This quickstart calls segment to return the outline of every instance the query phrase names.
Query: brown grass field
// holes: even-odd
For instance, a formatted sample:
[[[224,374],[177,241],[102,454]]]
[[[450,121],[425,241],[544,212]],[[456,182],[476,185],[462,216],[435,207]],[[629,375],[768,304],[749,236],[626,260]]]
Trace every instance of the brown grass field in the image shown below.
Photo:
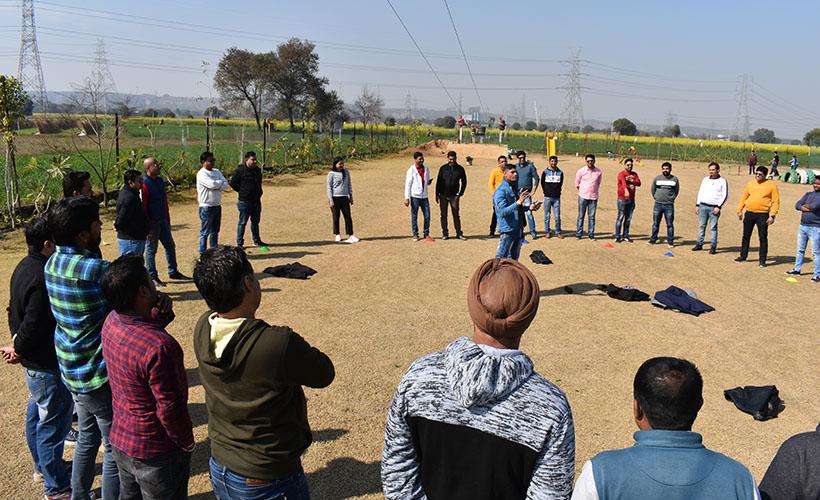
[[[698,364],[705,381],[705,404],[693,429],[703,434],[706,445],[746,464],[759,482],[780,443],[793,434],[814,429],[820,416],[819,336],[816,315],[820,286],[809,281],[812,262],[808,259],[798,283],[786,282],[783,272],[792,266],[799,215],[792,206],[809,187],[779,184],[783,211],[770,230],[770,267],[757,268],[755,235],[749,263],[735,264],[742,228],[733,211],[748,177],[725,165],[731,195],[720,223],[719,254],[690,251],[698,227],[694,207],[699,181],[706,173],[706,164],[674,164],[683,189],[677,203],[675,257],[665,257],[666,245],[645,246],[651,227],[650,181],[660,170],[658,161],[646,161],[635,166],[645,185],[638,190],[632,233],[638,241],[608,248],[616,214],[616,161],[598,160],[604,174],[597,220],[598,241],[541,238],[523,247],[521,260],[537,275],[543,295],[538,315],[520,346],[533,359],[536,369],[567,392],[575,417],[578,473],[584,461],[601,450],[630,446],[633,432],[631,386],[636,368],[648,357],[663,355],[682,356]],[[495,254],[497,242],[486,237],[492,207],[486,181],[500,149],[492,146],[456,146],[462,160],[467,153],[477,158],[467,170],[470,183],[462,204],[462,222],[469,241],[411,242],[407,209],[402,204],[404,172],[411,162],[410,155],[350,164],[355,196],[353,213],[359,245],[333,244],[323,175],[283,176],[266,183],[261,236],[274,244],[267,253],[255,248],[248,250],[264,292],[259,316],[271,323],[289,325],[332,358],[338,371],[335,382],[325,390],[307,390],[310,419],[316,440],[303,457],[314,499],[381,498],[379,472],[385,417],[397,382],[414,358],[442,348],[455,337],[472,333],[465,297],[468,280],[478,265]],[[37,498],[43,491],[31,482],[32,464],[24,439],[25,382],[19,365],[0,368],[0,489],[2,498]],[[192,282],[171,284],[164,289],[174,299],[177,318],[168,329],[184,347],[190,388],[189,407],[198,444],[193,457],[190,495],[197,499],[212,498],[208,474],[207,414],[192,347],[192,328],[205,307]],[[645,303],[618,302],[597,291],[568,295],[563,286],[600,283],[631,284],[651,294],[672,284],[692,289],[717,311],[697,317],[659,309]],[[724,399],[722,390],[736,386],[776,384],[787,407],[777,419],[759,423]],[[172,218],[182,271],[189,275],[196,253],[199,223],[193,191],[174,202]],[[584,159],[564,156],[560,164],[567,177],[562,198],[564,231],[574,230],[577,205],[572,179]],[[3,236],[0,281],[6,284],[14,267],[25,252],[20,232]],[[297,260],[319,271],[308,281],[277,279],[261,273],[264,267]],[[235,193],[225,194],[221,243],[234,243],[236,218]],[[117,243],[109,221],[105,223],[103,255],[113,260]],[[425,154],[434,176],[443,161],[443,150],[431,147]],[[527,255],[540,248],[556,263],[549,266],[534,266]],[[441,236],[437,208],[433,202],[432,236]],[[548,163],[542,155],[531,156],[540,171]],[[158,257],[161,276],[166,272],[163,252]],[[8,303],[8,287],[3,284],[0,301]],[[541,211],[536,226],[543,231]]]

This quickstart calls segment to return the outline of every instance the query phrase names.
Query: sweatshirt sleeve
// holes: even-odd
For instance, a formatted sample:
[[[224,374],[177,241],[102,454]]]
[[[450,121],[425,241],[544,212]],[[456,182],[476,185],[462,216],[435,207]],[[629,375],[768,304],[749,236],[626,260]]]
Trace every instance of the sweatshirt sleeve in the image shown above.
[[[329,172],[327,176],[326,186],[327,196],[328,200],[332,202],[333,195],[332,194],[332,181],[333,173]]]
[[[213,178],[206,173],[201,170],[197,175],[197,180],[198,184],[209,190],[224,190],[225,187],[223,183],[224,177],[219,171],[219,178]]]
[[[435,195],[437,199],[441,194],[441,190],[443,185],[442,180],[442,176],[444,168],[444,166],[443,166],[439,168],[437,175],[435,190]]]
[[[237,168],[233,174],[231,178],[229,183],[231,188],[235,191],[239,192],[241,185],[241,168]]]
[[[44,342],[53,342],[52,338],[42,338],[47,333],[49,337],[53,336],[55,323],[44,283],[33,288],[28,298],[22,319],[15,332],[11,332],[14,336],[14,349],[21,358],[28,358],[35,352],[40,349]]]
[[[388,500],[426,499],[421,480],[420,463],[413,444],[411,431],[406,419],[405,381],[403,379],[397,390],[388,413],[385,429],[384,444],[381,467],[381,476],[384,496]]]
[[[722,185],[723,187],[722,192],[723,190],[723,196],[718,206],[722,209],[723,205],[725,204],[728,199],[729,191],[728,183],[726,179],[722,179],[723,181]]]
[[[655,197],[656,189],[656,182],[657,178],[658,177],[654,178],[650,187],[650,191],[653,198]]]
[[[218,188],[222,191],[226,191],[229,187],[229,185],[228,181],[222,173],[221,171],[217,171],[219,175],[220,179],[221,186]]]
[[[404,196],[405,200],[409,200],[411,196],[412,178],[412,172],[410,168],[406,171],[405,181]]]
[[[779,197],[779,193],[776,186],[772,181],[772,204],[770,210],[770,216],[775,217],[779,211],[780,205]]]
[[[746,201],[749,197],[750,196],[749,185],[747,184],[742,194],[739,202],[737,208],[737,214],[740,214],[743,210]]]
[[[633,172],[631,175],[633,176],[633,185],[636,186],[641,186],[641,181],[639,176],[637,172]]]
[[[460,166],[460,172],[459,170],[460,180],[461,186],[459,191],[458,194],[459,197],[463,196],[466,190],[467,186],[467,179],[466,172],[464,168]]]
[[[569,499],[572,492],[572,484],[574,477],[575,449],[574,427],[571,412],[567,404],[566,411],[549,436],[548,441],[539,454],[527,493],[527,499],[556,498],[554,499]]]
[[[491,170],[490,176],[488,182],[488,187],[491,193],[494,193],[495,189],[498,186],[495,186],[496,172],[494,169],[492,172]]]
[[[346,174],[348,192],[348,196],[351,201],[353,200],[352,179],[352,178],[349,171],[347,171]]]
[[[788,439],[780,447],[761,480],[759,489],[764,498],[775,498],[794,499],[801,498],[802,487],[800,483],[801,471],[801,453]]]
[[[288,343],[285,353],[285,357],[283,369],[283,380],[287,383],[295,385],[301,385],[313,388],[323,388],[329,386],[335,378],[335,368],[329,357],[311,345],[295,332],[290,332]]]
[[[676,198],[679,194],[680,190],[680,183],[679,178],[675,177],[675,184],[673,188],[674,195]]]
[[[808,196],[808,193],[805,193],[795,204],[795,208],[796,210],[800,210],[802,206],[806,203],[806,200]]]

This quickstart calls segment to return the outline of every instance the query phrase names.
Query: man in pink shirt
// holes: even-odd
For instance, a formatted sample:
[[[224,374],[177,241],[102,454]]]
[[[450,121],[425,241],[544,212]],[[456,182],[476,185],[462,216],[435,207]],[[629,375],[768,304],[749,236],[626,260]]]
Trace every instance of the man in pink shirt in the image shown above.
[[[575,177],[575,185],[578,190],[578,213],[576,233],[576,238],[581,240],[583,233],[584,216],[588,213],[588,235],[591,240],[595,240],[594,232],[595,226],[595,216],[602,174],[601,170],[595,167],[595,157],[592,153],[585,156],[586,166],[578,170]]]

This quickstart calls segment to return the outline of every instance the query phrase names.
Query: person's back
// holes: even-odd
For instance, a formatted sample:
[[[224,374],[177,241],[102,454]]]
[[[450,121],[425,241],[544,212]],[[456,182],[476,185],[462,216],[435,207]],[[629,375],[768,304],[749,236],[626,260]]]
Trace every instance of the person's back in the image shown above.
[[[789,438],[782,444],[760,483],[760,492],[763,500],[815,500],[820,498],[820,423],[815,431],[798,434]]]

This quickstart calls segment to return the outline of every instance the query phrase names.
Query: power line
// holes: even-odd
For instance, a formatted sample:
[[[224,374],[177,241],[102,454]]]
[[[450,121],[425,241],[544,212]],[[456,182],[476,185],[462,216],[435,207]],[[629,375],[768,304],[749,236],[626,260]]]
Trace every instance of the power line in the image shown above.
[[[448,4],[447,0],[444,0],[444,4],[451,22],[458,44],[474,89],[479,102],[480,108],[482,111],[485,109],[480,95],[465,52],[452,14]]]
[[[394,7],[390,0],[386,0],[391,9],[394,13],[402,26],[405,30],[415,46],[433,74],[452,103],[458,110],[459,114],[463,114],[460,108],[456,103],[452,96],[442,81],[418,44],[410,31],[407,27],[399,14]]]

